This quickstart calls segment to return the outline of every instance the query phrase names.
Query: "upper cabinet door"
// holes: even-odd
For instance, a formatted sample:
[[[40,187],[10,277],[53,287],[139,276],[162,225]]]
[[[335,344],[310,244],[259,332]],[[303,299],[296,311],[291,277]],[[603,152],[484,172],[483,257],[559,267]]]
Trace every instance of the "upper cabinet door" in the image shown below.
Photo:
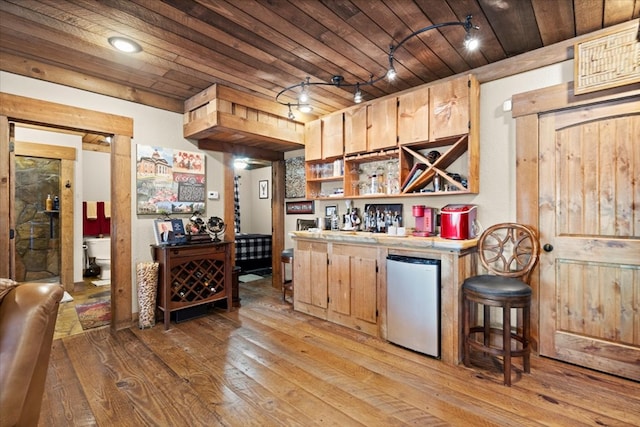
[[[343,113],[326,116],[322,120],[322,158],[325,159],[340,157],[344,155],[344,130]]]
[[[322,120],[318,119],[307,123],[305,126],[305,161],[318,160],[322,159]]]
[[[369,104],[368,115],[368,151],[375,151],[387,148],[397,147],[397,97],[391,97],[387,99],[373,102]]]
[[[469,133],[470,119],[470,76],[464,76],[464,77],[434,85],[430,89],[430,103],[429,107],[430,119],[430,140],[434,140],[446,137],[465,134]]]
[[[348,155],[367,151],[367,115],[368,105],[360,105],[362,106],[352,107],[345,111],[345,154]]]
[[[429,97],[430,87],[423,87],[421,88],[399,96],[398,99],[398,141],[400,145],[410,143],[427,141],[429,138]]]

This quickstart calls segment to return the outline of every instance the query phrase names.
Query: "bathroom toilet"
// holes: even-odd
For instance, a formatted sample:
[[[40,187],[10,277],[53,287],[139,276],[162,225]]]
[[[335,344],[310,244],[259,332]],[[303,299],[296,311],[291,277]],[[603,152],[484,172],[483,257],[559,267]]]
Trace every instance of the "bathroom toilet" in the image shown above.
[[[99,276],[100,279],[110,279],[110,272],[111,240],[109,236],[104,238],[85,238],[85,244],[87,245],[88,255],[90,258],[94,258],[97,265],[101,268],[101,272]]]

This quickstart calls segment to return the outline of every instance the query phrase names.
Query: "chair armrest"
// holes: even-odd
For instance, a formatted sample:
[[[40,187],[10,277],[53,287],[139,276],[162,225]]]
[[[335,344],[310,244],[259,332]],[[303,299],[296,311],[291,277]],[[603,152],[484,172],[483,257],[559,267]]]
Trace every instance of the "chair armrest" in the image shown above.
[[[38,421],[51,348],[59,304],[64,292],[60,284],[50,283],[22,283],[5,295],[0,304],[0,412],[2,416],[1,425],[36,425]]]

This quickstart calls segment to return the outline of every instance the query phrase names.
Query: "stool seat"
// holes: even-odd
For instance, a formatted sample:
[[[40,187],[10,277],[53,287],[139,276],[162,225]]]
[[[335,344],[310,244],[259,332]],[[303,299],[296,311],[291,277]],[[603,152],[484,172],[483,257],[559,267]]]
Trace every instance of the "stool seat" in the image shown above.
[[[469,278],[464,281],[462,288],[464,290],[470,291],[484,295],[489,298],[494,297],[525,297],[531,295],[532,291],[530,286],[518,279],[491,275],[482,275]]]
[[[293,259],[293,248],[286,248],[288,249],[284,249],[281,253],[281,258],[288,258]]]

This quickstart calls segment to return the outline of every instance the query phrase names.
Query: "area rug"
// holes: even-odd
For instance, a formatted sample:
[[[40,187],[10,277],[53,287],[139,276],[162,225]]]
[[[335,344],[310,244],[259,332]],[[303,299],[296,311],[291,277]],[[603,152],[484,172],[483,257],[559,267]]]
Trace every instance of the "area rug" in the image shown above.
[[[103,280],[97,280],[91,282],[96,286],[106,286],[111,284],[110,279],[107,279]]]
[[[110,307],[111,303],[108,299],[107,301],[101,301],[90,303],[76,305],[76,310],[81,325],[84,331],[85,330],[102,326],[109,324],[111,319]]]
[[[264,277],[254,274],[248,274],[244,275],[240,275],[238,278],[238,279],[241,283],[245,283],[258,280],[260,280]]]

